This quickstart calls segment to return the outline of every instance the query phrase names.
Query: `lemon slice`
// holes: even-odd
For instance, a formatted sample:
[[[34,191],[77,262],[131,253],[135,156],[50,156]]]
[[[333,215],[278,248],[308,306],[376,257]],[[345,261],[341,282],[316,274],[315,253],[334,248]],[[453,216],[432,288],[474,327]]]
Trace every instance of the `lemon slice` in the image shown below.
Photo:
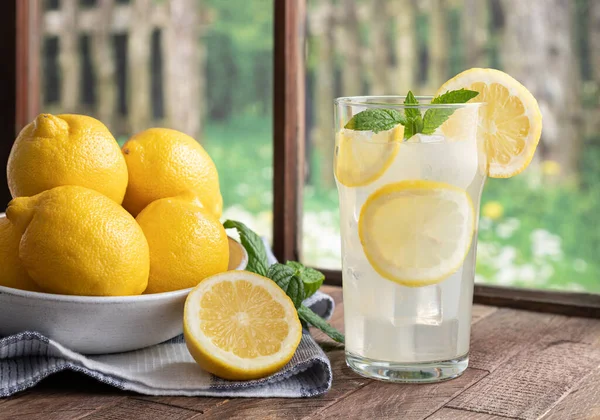
[[[410,180],[386,185],[369,196],[361,210],[358,226],[360,240],[367,258],[372,266],[381,276],[406,286],[419,287],[441,282],[460,268],[470,248],[474,230],[474,211],[471,199],[465,191],[457,187],[445,183],[421,180]]]
[[[487,159],[488,175],[495,178],[506,178],[511,177],[521,172],[528,166],[532,159],[541,135],[542,125],[542,116],[537,102],[531,93],[519,82],[507,74],[498,70],[492,69],[473,68],[459,74],[442,85],[436,94],[436,97],[448,91],[464,88],[476,91],[481,93],[471,101],[488,103],[480,112],[480,123],[478,135],[484,142]],[[453,135],[456,131],[460,131],[459,126],[467,123],[461,122],[458,110],[456,115],[444,123],[441,128],[443,133]]]
[[[335,174],[338,181],[348,187],[356,187],[368,185],[378,179],[389,168],[397,153],[404,134],[404,126],[398,125],[392,129],[374,134],[369,131],[358,131],[343,129],[336,134]]]
[[[293,356],[302,336],[302,328],[294,305],[290,299],[276,283],[269,279],[246,271],[229,271],[206,278],[190,292],[186,301],[184,313],[184,334],[187,346],[192,356],[203,369],[222,378],[233,380],[244,380],[265,377],[281,369]]]

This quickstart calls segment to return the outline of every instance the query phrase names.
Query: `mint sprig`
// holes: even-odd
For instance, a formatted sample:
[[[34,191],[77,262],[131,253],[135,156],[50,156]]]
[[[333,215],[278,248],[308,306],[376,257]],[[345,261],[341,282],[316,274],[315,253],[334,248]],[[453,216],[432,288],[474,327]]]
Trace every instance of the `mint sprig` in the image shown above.
[[[248,262],[246,270],[270,278],[282,289],[295,305],[299,317],[304,323],[309,324],[321,330],[335,341],[344,343],[344,335],[338,331],[310,309],[302,303],[305,299],[314,294],[323,283],[325,276],[317,270],[305,266],[298,262],[289,261],[284,264],[276,263],[269,266],[265,247],[261,238],[243,223],[231,220],[227,220],[223,225],[226,229],[235,228],[239,234],[241,242],[248,255]]]
[[[404,125],[404,138],[407,139],[418,133],[429,134],[433,134],[437,128],[443,124],[454,112],[456,108],[429,108],[423,116],[418,106],[420,104],[411,91],[409,91],[404,102],[405,107],[403,116],[399,111],[392,109],[368,109],[353,116],[344,128],[359,131],[371,131],[376,132],[389,130],[399,124]],[[433,99],[430,104],[456,104],[465,103],[477,96],[479,92],[463,89],[449,91]]]

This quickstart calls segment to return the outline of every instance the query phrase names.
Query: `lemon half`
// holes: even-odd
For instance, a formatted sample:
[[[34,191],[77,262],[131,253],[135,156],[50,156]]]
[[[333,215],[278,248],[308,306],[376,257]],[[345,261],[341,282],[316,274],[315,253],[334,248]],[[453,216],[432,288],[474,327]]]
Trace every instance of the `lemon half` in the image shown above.
[[[392,129],[374,134],[368,131],[356,131],[348,129],[342,129],[336,135],[335,174],[338,182],[348,187],[358,187],[367,185],[375,181],[382,176],[392,163],[397,153],[404,134],[404,126],[398,125]]]
[[[302,336],[302,328],[293,302],[273,280],[245,271],[228,271],[206,279],[193,289],[186,301],[184,315],[184,334],[188,349],[195,360],[203,369],[222,378],[233,380],[244,380],[265,377],[281,369],[293,356]]]
[[[421,180],[410,180],[386,185],[369,196],[361,210],[358,226],[360,240],[366,256],[372,266],[381,276],[406,286],[419,287],[441,282],[460,268],[470,248],[474,231],[475,214],[472,202],[466,191],[446,183]]]
[[[523,171],[530,163],[540,139],[542,127],[542,116],[537,101],[529,91],[519,82],[504,72],[493,69],[472,68],[459,74],[442,85],[436,94],[438,96],[452,90],[464,88],[479,92],[478,96],[471,100],[475,102],[483,102],[487,104],[480,112],[479,137],[484,141],[488,164],[488,176],[496,178],[506,178],[511,177]],[[456,125],[462,122],[452,117],[441,127],[442,132],[448,131],[450,133],[456,131]]]

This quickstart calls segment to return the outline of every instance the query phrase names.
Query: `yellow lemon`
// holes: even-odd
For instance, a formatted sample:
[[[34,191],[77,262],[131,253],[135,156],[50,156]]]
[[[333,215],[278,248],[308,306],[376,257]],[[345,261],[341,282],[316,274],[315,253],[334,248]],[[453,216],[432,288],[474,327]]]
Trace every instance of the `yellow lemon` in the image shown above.
[[[449,184],[423,180],[413,181],[409,180],[386,185],[369,196],[361,209],[358,225],[359,236],[364,252],[372,267],[382,276],[405,286],[416,287],[439,283],[456,271],[463,262],[470,248],[474,230],[475,214],[471,200],[465,190]]]
[[[374,134],[366,131],[356,131],[348,129],[343,129],[336,134],[336,151],[334,159],[335,175],[338,181],[348,187],[355,187],[368,185],[382,176],[392,163],[397,153],[404,134],[404,128],[401,124],[392,129]]]
[[[58,294],[110,296],[133,295],[141,294],[147,286],[149,271],[149,255],[148,244],[141,229],[130,214],[112,200],[93,190],[78,186],[62,186],[44,192],[32,197],[15,198],[10,202],[6,213],[8,218],[23,234],[19,249],[19,256],[29,275],[45,291]]]
[[[0,215],[0,267],[3,267],[0,271],[0,286],[4,286],[19,289],[33,291],[42,291],[31,278],[27,273],[19,258],[19,245],[21,238],[21,232],[5,217]]]
[[[221,223],[197,201],[186,196],[156,200],[148,205],[136,218],[148,241],[150,252],[150,275],[146,293],[158,293],[194,287],[207,277],[227,270],[229,261],[229,244],[225,230]]]
[[[255,379],[267,376],[278,371],[291,360],[302,338],[302,328],[295,307],[291,300],[276,283],[269,279],[247,271],[229,271],[211,277],[203,281],[187,296],[184,313],[184,334],[188,349],[195,360],[203,369],[222,378],[233,380],[242,380]]]
[[[98,191],[120,204],[124,197],[128,181],[127,166],[116,141],[104,124],[90,116],[65,114],[56,116],[49,114],[40,114],[36,119],[25,127],[18,136],[11,150],[7,168],[8,184],[13,197],[32,196],[55,187],[65,185],[78,185]]]
[[[215,217],[220,218],[222,211],[222,198],[219,187],[219,182],[217,170],[211,158],[200,144],[190,136],[175,130],[163,128],[153,128],[141,132],[133,136],[122,148],[129,172],[129,183],[123,205],[127,210],[135,216],[149,204],[158,199],[176,196],[189,191],[195,193],[201,200],[204,205]]]
[[[480,112],[480,124],[478,132],[479,137],[484,141],[488,168],[488,176],[496,178],[506,178],[511,177],[521,172],[528,166],[532,159],[541,135],[542,125],[542,116],[537,102],[531,93],[519,82],[507,74],[498,70],[490,69],[473,68],[459,74],[442,85],[436,94],[438,96],[449,91],[464,88],[480,92],[471,102],[483,102],[487,104]],[[442,132],[448,131],[453,136],[461,124],[473,124],[468,121],[463,122],[459,119],[462,114],[457,111],[441,128]]]

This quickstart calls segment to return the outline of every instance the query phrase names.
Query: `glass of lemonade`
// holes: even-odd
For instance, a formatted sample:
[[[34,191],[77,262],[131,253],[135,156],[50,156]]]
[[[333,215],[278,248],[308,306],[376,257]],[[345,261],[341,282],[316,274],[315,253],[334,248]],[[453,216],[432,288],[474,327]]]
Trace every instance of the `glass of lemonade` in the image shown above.
[[[468,360],[479,204],[486,175],[486,157],[482,141],[478,137],[478,122],[483,103],[431,104],[431,97],[416,97],[420,105],[404,105],[405,96],[338,98],[335,102],[336,139],[335,152],[335,173],[339,196],[342,245],[343,286],[346,340],[346,359],[349,366],[361,375],[384,380],[403,382],[431,382],[457,377],[467,368]],[[419,120],[390,128],[359,131],[347,128],[349,121],[359,113],[373,110],[392,110],[401,115],[412,116]],[[438,128],[427,127],[427,112],[450,115]],[[418,132],[413,136],[405,130]]]

